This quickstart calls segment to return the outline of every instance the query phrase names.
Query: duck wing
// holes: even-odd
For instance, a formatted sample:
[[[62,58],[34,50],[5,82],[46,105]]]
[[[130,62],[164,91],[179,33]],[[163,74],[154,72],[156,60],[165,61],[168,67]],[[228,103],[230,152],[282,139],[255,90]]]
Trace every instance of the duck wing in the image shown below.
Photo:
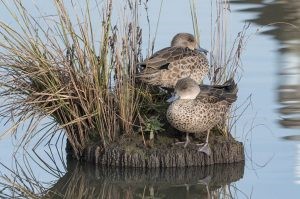
[[[236,84],[233,79],[234,78],[231,78],[222,85],[200,85],[200,92],[197,97],[196,99],[201,101],[203,103],[217,103],[224,100],[231,104],[236,101],[237,97],[237,93],[238,89]]]
[[[168,47],[163,49],[162,49],[153,54],[151,57],[140,63],[138,65],[145,69],[150,69],[157,70],[168,69],[168,65],[172,62],[182,59],[190,57],[193,57],[201,55],[205,57],[206,56],[202,53],[198,51],[189,49],[190,48],[174,47]]]
[[[210,93],[204,93],[201,91],[196,98],[196,100],[202,102],[200,103],[205,103],[214,104],[224,100],[225,99],[221,96],[216,96]]]

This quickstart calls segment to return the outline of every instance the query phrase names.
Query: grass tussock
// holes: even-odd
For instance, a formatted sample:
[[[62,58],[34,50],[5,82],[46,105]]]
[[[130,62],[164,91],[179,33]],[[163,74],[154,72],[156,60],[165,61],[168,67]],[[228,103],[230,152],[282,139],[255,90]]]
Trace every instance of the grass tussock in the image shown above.
[[[37,6],[36,11],[42,15],[38,19],[29,12],[20,0],[1,1],[1,7],[5,7],[16,24],[15,28],[1,21],[0,26],[0,83],[1,87],[0,97],[6,101],[1,106],[1,116],[6,117],[8,122],[13,122],[12,127],[5,133],[16,133],[24,123],[29,123],[29,126],[23,137],[22,142],[26,143],[35,136],[42,140],[46,135],[41,134],[43,129],[36,128],[42,119],[51,116],[54,125],[58,124],[60,129],[64,129],[71,144],[78,156],[86,146],[89,140],[97,138],[105,146],[116,138],[119,133],[129,134],[133,132],[133,128],[137,117],[139,103],[142,92],[135,84],[135,66],[141,57],[142,32],[138,24],[139,1],[125,1],[121,3],[124,8],[121,12],[123,16],[122,20],[113,24],[113,11],[114,7],[111,0],[104,1],[101,5],[94,1],[84,1],[84,6],[80,7],[80,11],[74,12],[78,7],[80,1],[72,1],[71,8],[67,8],[67,1],[51,1],[55,9],[55,14],[48,16],[44,16]],[[95,22],[95,17],[99,17],[100,21]],[[91,14],[91,10],[97,11]],[[94,29],[100,26],[99,30]]]

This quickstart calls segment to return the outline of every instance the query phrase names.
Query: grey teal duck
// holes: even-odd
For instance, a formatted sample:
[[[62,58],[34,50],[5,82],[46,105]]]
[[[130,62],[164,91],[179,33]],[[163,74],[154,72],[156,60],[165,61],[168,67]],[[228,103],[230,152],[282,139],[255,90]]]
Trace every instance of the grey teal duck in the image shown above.
[[[175,128],[183,132],[186,132],[185,148],[190,141],[189,137],[189,133],[196,133],[207,132],[206,141],[199,149],[200,152],[203,152],[210,156],[211,150],[208,143],[210,131],[214,126],[223,122],[227,114],[232,103],[236,101],[237,97],[237,86],[232,78],[222,85],[216,85],[212,86],[208,85],[200,85],[194,80],[188,77],[180,80],[176,84],[174,94],[168,101],[173,103],[168,108],[166,116],[170,124]]]
[[[201,82],[207,74],[209,69],[208,61],[206,57],[207,51],[201,48],[198,44],[195,38],[192,34],[186,33],[177,33],[173,38],[171,42],[171,46],[160,50],[155,53],[149,58],[138,64],[139,73],[137,76],[141,81],[151,85],[159,86],[167,88],[173,88],[178,80],[187,77],[194,79],[197,83],[201,83]]]

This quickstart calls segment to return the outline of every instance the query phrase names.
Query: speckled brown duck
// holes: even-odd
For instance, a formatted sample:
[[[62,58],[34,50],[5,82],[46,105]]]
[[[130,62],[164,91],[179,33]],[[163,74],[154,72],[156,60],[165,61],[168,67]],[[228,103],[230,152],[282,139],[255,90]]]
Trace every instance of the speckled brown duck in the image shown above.
[[[173,88],[178,80],[186,77],[190,77],[198,83],[202,81],[207,74],[209,65],[206,56],[207,51],[201,48],[198,44],[195,38],[192,34],[186,33],[177,33],[173,38],[171,42],[171,46],[160,50],[152,55],[151,57],[138,64],[138,68],[140,72],[137,76],[140,80],[148,84],[158,86],[169,88]]]
[[[167,118],[170,124],[177,129],[183,132],[186,132],[186,142],[184,142],[184,146],[186,147],[190,141],[189,138],[189,133],[198,133],[207,132],[206,141],[203,146],[198,149],[210,156],[211,152],[208,142],[210,130],[215,126],[223,121],[227,114],[232,103],[236,101],[237,97],[237,87],[233,79],[229,80],[222,85],[217,85],[213,86],[207,85],[200,85],[194,80],[190,78],[185,78],[180,80],[176,84],[174,94],[168,101],[173,103],[168,107],[167,114]]]

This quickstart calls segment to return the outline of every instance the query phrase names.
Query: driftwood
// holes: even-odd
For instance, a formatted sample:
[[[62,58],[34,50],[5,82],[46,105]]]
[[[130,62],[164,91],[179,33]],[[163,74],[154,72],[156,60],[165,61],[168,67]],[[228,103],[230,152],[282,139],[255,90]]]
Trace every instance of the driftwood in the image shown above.
[[[242,143],[237,141],[232,138],[226,138],[223,136],[210,137],[210,145],[213,153],[209,156],[197,151],[198,147],[194,144],[190,144],[186,149],[181,145],[174,145],[174,139],[168,138],[158,138],[151,147],[145,147],[142,143],[141,136],[137,136],[135,137],[129,137],[121,139],[118,142],[112,143],[104,149],[101,145],[94,144],[85,149],[81,157],[82,161],[92,162],[97,165],[107,166],[109,167],[113,166],[120,167],[139,167],[148,168],[171,167],[181,167],[202,166],[223,163],[232,163],[244,161],[244,148]],[[72,150],[68,149],[68,155],[72,156]]]

